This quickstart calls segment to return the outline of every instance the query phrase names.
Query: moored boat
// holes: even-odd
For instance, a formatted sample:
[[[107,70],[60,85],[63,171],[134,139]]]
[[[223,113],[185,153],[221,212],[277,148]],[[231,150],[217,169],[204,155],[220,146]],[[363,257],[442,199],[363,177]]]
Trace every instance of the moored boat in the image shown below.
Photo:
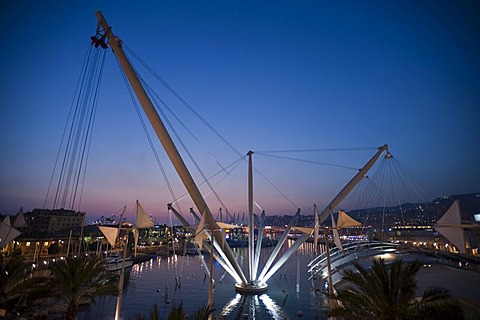
[[[112,253],[111,255],[106,258],[106,267],[108,271],[120,271],[122,267],[123,258],[121,253]],[[133,265],[133,261],[131,257],[126,257],[125,260],[125,268],[131,267]]]

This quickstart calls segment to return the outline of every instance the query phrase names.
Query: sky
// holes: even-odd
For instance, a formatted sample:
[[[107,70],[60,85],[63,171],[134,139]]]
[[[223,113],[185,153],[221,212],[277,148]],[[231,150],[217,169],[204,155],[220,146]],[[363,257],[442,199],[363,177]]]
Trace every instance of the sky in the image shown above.
[[[359,169],[376,152],[373,148],[388,144],[390,152],[412,174],[431,197],[480,191],[480,3],[475,1],[80,1],[1,1],[0,18],[2,45],[0,53],[0,213],[15,214],[21,206],[26,211],[44,206],[57,154],[84,59],[97,25],[96,10],[101,11],[117,36],[157,73],[243,156],[250,150],[254,150],[256,214],[263,208],[267,214],[294,214],[297,207],[306,212],[314,202],[324,207],[355,174],[355,170],[331,166],[318,166],[312,161]],[[81,200],[77,209],[87,212],[87,220],[115,214],[125,206],[132,216],[136,199],[160,223],[168,220],[166,205],[186,192],[157,141],[156,148],[175,196],[170,192],[147,139],[112,52],[108,48]],[[240,157],[207,130],[171,96],[164,99],[201,143],[196,143],[180,125],[176,126],[205,176],[210,177],[229,164]],[[247,164],[242,160],[228,175],[219,175],[211,183],[231,213],[247,212]],[[354,151],[276,153],[285,157],[303,157],[311,162],[300,162],[261,155],[263,151],[362,148],[372,149]],[[218,211],[219,202],[203,184],[201,190],[215,215]],[[198,185],[204,181],[188,158],[186,163]],[[178,202],[183,213],[194,205],[186,196]],[[165,88],[155,82],[159,95],[169,95]]]

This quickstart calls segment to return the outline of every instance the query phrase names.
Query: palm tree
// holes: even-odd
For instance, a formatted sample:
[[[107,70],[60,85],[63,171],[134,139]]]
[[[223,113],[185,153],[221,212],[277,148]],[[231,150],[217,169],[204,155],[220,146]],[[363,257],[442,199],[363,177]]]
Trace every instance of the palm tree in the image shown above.
[[[212,314],[215,310],[214,305],[212,304],[208,304],[196,310],[191,318],[193,320],[205,320],[209,319],[210,314]]]
[[[355,270],[342,270],[342,281],[346,282],[346,287],[339,290],[336,295],[330,297],[338,302],[337,306],[326,309],[326,316],[349,319],[379,319],[383,320],[404,319],[463,319],[463,310],[447,289],[433,287],[425,291],[422,297],[416,299],[417,282],[415,278],[421,266],[419,262],[405,263],[401,260],[395,261],[390,267],[386,265],[384,259],[373,259],[371,269],[364,268],[358,262],[354,263]]]
[[[183,307],[183,303],[181,303],[178,305],[174,304],[171,308],[168,315],[168,320],[184,320],[187,315]]]
[[[206,305],[196,310],[194,314],[190,318],[185,311],[183,307],[183,302],[178,305],[174,304],[170,310],[167,319],[170,320],[183,320],[188,318],[194,320],[207,320],[210,314],[212,314],[215,309],[212,305]],[[159,320],[160,318],[157,305],[156,303],[149,312],[150,316],[150,320]],[[146,320],[145,316],[140,314],[136,316],[136,320]]]
[[[411,319],[420,320],[441,320],[460,319],[464,319],[464,311],[457,299],[453,298],[448,290],[434,287],[426,290],[422,298],[418,300],[415,300],[414,312]]]
[[[160,318],[157,304],[155,303],[151,310],[149,311],[150,319],[151,320],[160,320]],[[141,314],[138,314],[135,319],[138,320],[146,320],[145,316]]]
[[[5,307],[11,301],[17,300],[21,296],[24,291],[24,285],[26,281],[31,273],[31,268],[28,268],[24,262],[22,256],[14,255],[8,262],[4,263],[3,257],[0,256],[0,306]]]
[[[45,297],[53,297],[66,303],[67,307],[65,314],[65,320],[75,319],[78,312],[79,307],[82,303],[95,302],[95,297],[101,295],[114,295],[118,294],[118,290],[114,275],[107,270],[103,258],[83,256],[78,258],[72,257],[68,257],[53,264],[50,270],[50,275],[37,279],[37,285]]]

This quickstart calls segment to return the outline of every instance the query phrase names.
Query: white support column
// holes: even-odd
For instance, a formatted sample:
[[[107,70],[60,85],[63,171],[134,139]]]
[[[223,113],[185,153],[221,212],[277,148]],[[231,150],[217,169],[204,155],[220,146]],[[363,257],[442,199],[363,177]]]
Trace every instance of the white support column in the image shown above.
[[[250,282],[254,281],[254,238],[253,200],[253,172],[252,157],[253,151],[249,151],[247,154],[249,158],[248,167],[248,231],[248,252],[249,274],[249,280]]]
[[[100,11],[96,11],[98,22],[106,34],[108,41],[122,68],[145,113],[178,174],[200,213],[207,214],[205,221],[215,229],[219,229],[212,214],[193,179],[170,136],[154,107],[150,99],[137,76],[135,71],[122,50],[120,39],[114,35],[111,28]],[[246,278],[234,256],[228,244],[222,246],[228,259],[243,282],[247,282]],[[224,243],[221,238],[222,234],[214,230],[213,235],[219,243]]]
[[[257,275],[259,262],[260,260],[260,255],[262,246],[263,234],[263,229],[265,225],[265,212],[263,211],[260,217],[260,221],[257,227],[258,228],[257,235],[257,243],[256,245],[254,258],[253,265],[253,275],[252,277],[255,282],[258,278]]]
[[[319,223],[325,220],[329,213],[342,202],[349,193],[360,181],[366,174],[383,152],[388,149],[388,145],[385,144],[384,146],[380,147],[373,157],[369,160],[365,166],[361,169],[359,171],[330,203],[322,212],[319,218]],[[298,248],[302,244],[310,237],[310,234],[303,234],[283,255],[275,264],[265,275],[264,277],[260,277],[260,281],[267,281],[288,259]]]
[[[283,245],[286,238],[287,238],[288,234],[293,226],[295,225],[300,213],[300,209],[299,208],[295,215],[291,220],[286,229],[279,240],[277,244],[266,263],[259,277],[258,276],[258,280],[262,282],[266,282],[265,278],[265,274],[268,272],[270,267],[276,258],[279,252]]]
[[[174,214],[179,221],[181,222],[184,227],[189,227],[190,225],[182,215],[173,207],[171,203],[168,203],[167,205],[167,209],[174,213]]]
[[[388,150],[388,145],[386,144],[383,146],[378,148],[378,150],[372,158],[366,163],[364,167],[359,170],[359,171],[347,184],[321,213],[319,216],[319,222],[322,223],[328,216],[345,198],[358,183],[365,177],[367,173],[380,156],[384,152]]]

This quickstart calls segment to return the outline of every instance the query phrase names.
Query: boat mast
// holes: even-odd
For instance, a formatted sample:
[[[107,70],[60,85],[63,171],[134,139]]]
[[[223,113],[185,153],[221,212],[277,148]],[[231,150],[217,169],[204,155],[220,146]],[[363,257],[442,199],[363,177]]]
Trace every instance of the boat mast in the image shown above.
[[[186,166],[170,136],[136,74],[136,73],[122,49],[121,40],[115,36],[106,20],[101,12],[97,10],[96,15],[98,20],[98,24],[104,31],[109,44],[118,60],[119,63],[139,101],[144,111],[168,156],[184,185],[201,214],[206,216],[205,220],[213,231],[213,236],[221,246],[236,272],[241,278],[242,282],[247,283],[247,280],[225,239],[212,214]]]

